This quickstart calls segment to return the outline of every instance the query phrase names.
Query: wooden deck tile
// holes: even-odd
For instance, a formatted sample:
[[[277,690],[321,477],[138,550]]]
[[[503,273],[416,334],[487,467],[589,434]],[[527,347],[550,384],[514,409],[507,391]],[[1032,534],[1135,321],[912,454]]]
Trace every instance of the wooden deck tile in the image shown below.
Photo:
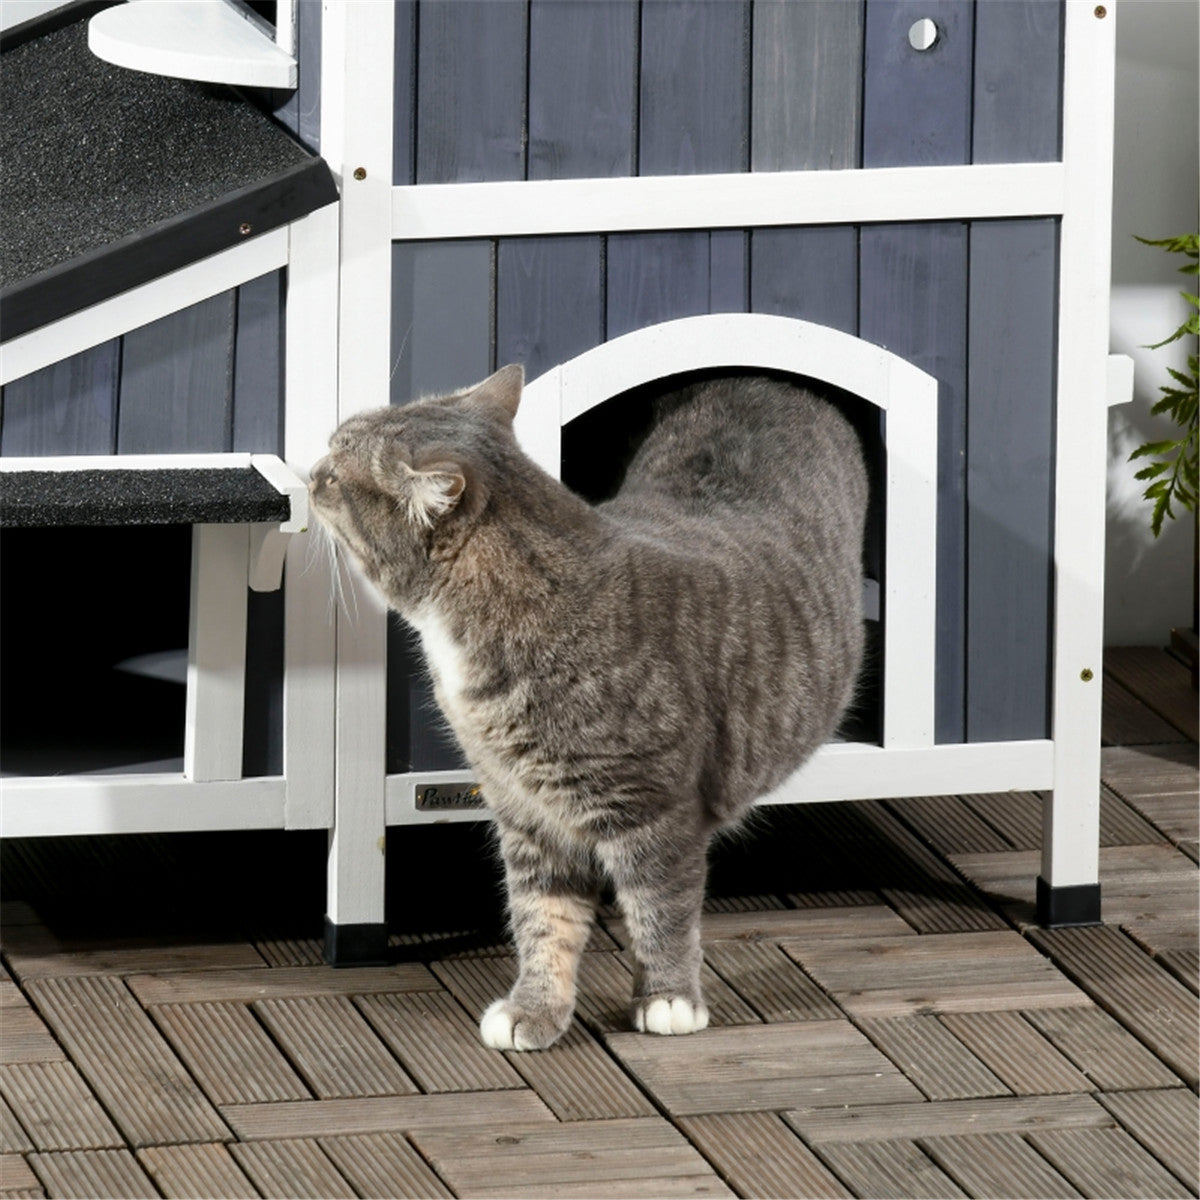
[[[99,1200],[106,1197],[116,1200],[157,1200],[159,1192],[129,1150],[122,1149],[107,1149],[31,1154],[28,1161],[50,1196],[67,1200]]]
[[[1195,1193],[1200,1189],[1200,1105],[1195,1094],[1184,1089],[1134,1091],[1101,1095],[1100,1100],[1134,1138],[1164,1164]]]
[[[1200,993],[1200,950],[1189,948],[1163,950],[1156,957],[1177,978],[1194,993]]]
[[[420,1090],[371,1029],[348,996],[314,996],[257,1001],[254,1009],[319,1099],[359,1096],[413,1094]]]
[[[1087,997],[1017,933],[996,931],[953,934],[930,934],[915,938],[819,940],[780,943],[851,1016],[864,1018],[913,1015],[922,1013],[1079,1006],[1087,1004]]]
[[[62,1060],[67,1056],[32,1007],[20,996],[20,1002],[6,1005],[0,1012],[0,1064]]]
[[[818,1152],[821,1158],[848,1183],[857,1197],[885,1200],[955,1198],[967,1195],[912,1141],[892,1140],[858,1144],[850,1143],[822,1145]]]
[[[183,972],[228,969],[261,969],[265,964],[252,945],[245,943],[221,944],[175,945],[153,942],[118,943],[109,947],[87,950],[70,950],[47,938],[35,927],[21,927],[5,933],[5,951],[16,975],[23,982],[36,978],[85,975],[114,975],[147,972]]]
[[[451,996],[443,992],[376,995],[358,998],[357,1006],[370,1024],[425,1092],[481,1091],[524,1087],[525,1083],[498,1052],[483,1046],[477,1025]]]
[[[933,1015],[872,1020],[859,1020],[858,1027],[931,1100],[966,1099],[976,1097],[1010,1095],[1009,1088]]]
[[[237,1001],[247,1003],[266,998],[438,990],[438,983],[423,964],[410,963],[389,967],[354,968],[306,967],[137,975],[129,976],[125,981],[144,1006],[178,1003]]]
[[[33,1150],[35,1146],[6,1100],[0,1094],[0,1155],[18,1154]]]
[[[517,968],[516,958],[484,958],[480,959],[458,959],[439,962],[432,965],[433,973],[466,1009],[477,1023],[494,1000],[507,994],[516,978]]]
[[[357,1193],[314,1139],[293,1139],[285,1141],[268,1141],[233,1145],[231,1151],[241,1168],[250,1179],[263,1197],[273,1200],[355,1200]]]
[[[460,1197],[619,1196],[732,1196],[704,1160],[669,1123],[656,1116],[633,1120],[602,1121],[551,1126],[510,1124],[477,1131],[423,1129],[413,1134],[413,1142]]]
[[[1086,1008],[1030,1011],[1024,1014],[1026,1019],[1093,1082],[1097,1089],[1114,1091],[1179,1086],[1180,1079],[1102,1008]]]
[[[0,1068],[0,1091],[37,1149],[47,1151],[112,1148],[123,1147],[123,1139],[72,1063],[65,1062],[13,1064]]]
[[[1152,949],[1188,949],[1195,945],[1200,903],[1197,867],[1173,846],[1164,844],[1101,847],[1099,855],[1104,920],[1110,925],[1121,924]],[[1009,912],[1010,918],[1020,925],[1031,927],[1034,921],[1034,896],[1041,855],[1036,851],[1015,851],[1002,854],[954,856],[955,866]]]
[[[319,1144],[338,1169],[364,1200],[440,1200],[454,1197],[452,1192],[404,1137],[398,1134],[369,1134],[349,1137],[321,1138]]]
[[[1048,1131],[1031,1134],[1028,1141],[1086,1196],[1098,1200],[1187,1200],[1192,1193],[1122,1129],[1088,1129],[1068,1131]]]
[[[324,965],[323,941],[317,938],[306,939],[274,939],[255,942],[255,949],[271,968],[289,967],[315,967]]]
[[[705,960],[766,1022],[791,1022],[808,1019],[837,1019],[843,1016],[842,1010],[776,945],[763,942],[727,942],[713,942],[705,947]]]
[[[787,938],[862,937],[889,937],[910,935],[914,932],[892,909],[884,905],[843,908],[816,908],[706,914],[702,920],[701,937],[703,943],[777,941]]]
[[[0,1195],[6,1198],[20,1196],[43,1196],[44,1192],[41,1183],[23,1157],[18,1154],[0,1153]]]
[[[554,1115],[531,1090],[482,1093],[381,1097],[226,1106],[220,1111],[240,1139],[245,1141],[350,1135],[380,1132],[403,1132],[431,1126],[488,1126],[509,1121],[556,1121]]]
[[[541,1053],[506,1052],[505,1057],[562,1122],[612,1118],[654,1116],[656,1110],[628,1076],[620,1070],[603,1048],[579,1022],[575,1020],[559,1042]]]
[[[1043,800],[1037,792],[1016,791],[1002,794],[984,793],[965,794],[962,798],[965,805],[980,818],[996,829],[1008,843],[1009,847],[996,847],[989,851],[982,850],[946,851],[947,857],[953,861],[953,855],[960,853],[994,853],[1009,849],[1037,849],[1041,847]]]
[[[1200,835],[1200,821],[1196,801],[1196,746],[1189,744],[1110,748],[1102,749],[1102,780],[1173,841],[1195,842]]]
[[[728,896],[706,895],[703,904],[703,913],[714,914],[746,912],[780,910],[787,907],[783,900],[776,895]]]
[[[1103,678],[1102,729],[1102,744],[1122,746],[1186,741],[1185,735],[1156,713],[1106,671]]]
[[[768,1111],[679,1118],[676,1124],[739,1194],[770,1200],[784,1200],[797,1196],[840,1198],[852,1195],[783,1122],[777,1114]]]
[[[982,1200],[1008,1200],[1012,1197],[1027,1196],[1042,1198],[1073,1198],[1082,1195],[1026,1141],[1017,1134],[998,1133],[924,1139],[919,1143],[924,1151],[972,1197]],[[1086,1130],[1082,1133],[1112,1132]]]
[[[811,1021],[794,1024],[758,1025],[709,1030],[690,1038],[662,1038],[630,1033],[608,1035],[608,1046],[667,1110],[676,1115],[780,1109],[810,1104],[829,1105],[896,1101],[919,1098],[920,1092],[847,1021]]]
[[[784,1113],[785,1120],[810,1144],[875,1141],[896,1138],[910,1139],[978,1133],[1022,1133],[1045,1128],[1109,1128],[1115,1124],[1113,1117],[1091,1095],[1074,1095],[1041,1097],[1006,1097],[859,1106],[824,1110],[814,1108]]]
[[[940,1017],[941,1022],[1016,1094],[1047,1094],[1092,1091],[1095,1086],[1037,1030],[1016,1011],[949,1014]]]
[[[135,1148],[151,1143],[224,1141],[229,1137],[227,1128],[147,1016],[119,981],[103,977],[81,976],[33,980],[27,985],[40,1010],[128,1141]]]
[[[627,1031],[630,1027],[629,1011],[632,991],[632,976],[621,955],[617,953],[589,953],[582,957],[577,979],[576,1000],[576,1014],[596,1033]]]
[[[845,890],[820,890],[787,893],[786,900],[791,906],[798,909],[878,906],[882,904],[882,896],[876,891],[857,889]]]
[[[215,1143],[148,1147],[137,1152],[138,1161],[165,1197],[186,1200],[193,1197],[220,1197],[224,1200],[257,1200],[259,1193],[237,1164],[226,1145]]]
[[[1147,845],[1168,841],[1168,837],[1133,807],[1109,788],[1102,787],[1100,801],[1100,845],[1105,846],[1124,846]]]
[[[1188,1083],[1196,1085],[1199,1073],[1200,1043],[1197,1032],[1200,1015],[1196,997],[1117,929],[1104,926],[1078,929],[1030,930],[1029,937],[1072,977]]]
[[[967,803],[966,796],[942,795],[887,800],[886,807],[943,856],[954,853],[1003,851],[1012,848],[1011,843]],[[1010,801],[1011,793],[1004,801]]]
[[[247,1006],[234,1002],[157,1006],[150,1013],[214,1105],[308,1099],[311,1095],[278,1047]]]
[[[1156,647],[1106,647],[1104,651],[1104,671],[1194,743],[1198,737],[1197,699],[1192,689],[1188,670],[1163,650]]]

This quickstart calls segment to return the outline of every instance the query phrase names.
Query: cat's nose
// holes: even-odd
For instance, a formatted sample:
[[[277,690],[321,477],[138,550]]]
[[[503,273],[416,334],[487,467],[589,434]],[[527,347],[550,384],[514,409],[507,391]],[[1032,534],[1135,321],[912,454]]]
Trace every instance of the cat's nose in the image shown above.
[[[310,473],[310,491],[317,493],[321,492],[330,484],[337,481],[337,477],[327,457],[314,465]]]

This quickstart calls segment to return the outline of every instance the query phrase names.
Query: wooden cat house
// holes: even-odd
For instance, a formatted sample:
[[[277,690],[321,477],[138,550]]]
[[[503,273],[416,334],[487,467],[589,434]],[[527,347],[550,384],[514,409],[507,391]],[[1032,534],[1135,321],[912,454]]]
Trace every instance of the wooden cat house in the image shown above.
[[[246,443],[302,476],[336,423],[357,410],[471,383],[505,362],[523,362],[529,380],[517,430],[533,457],[583,491],[610,482],[656,388],[697,371],[772,370],[832,388],[862,433],[875,476],[866,596],[875,647],[859,720],[769,800],[777,803],[956,793],[1042,792],[1046,817],[1038,916],[1049,925],[1098,920],[1099,713],[1107,405],[1128,396],[1128,365],[1107,357],[1114,6],[1072,0],[399,0],[395,3],[257,4],[299,71],[285,114],[340,181],[340,200],[282,225],[277,249],[236,277],[235,346],[257,326],[283,330],[278,377],[260,350],[235,355],[280,402],[281,441]],[[238,768],[217,781],[181,771],[6,779],[5,834],[168,828],[328,827],[330,833],[327,955],[336,962],[378,960],[385,949],[383,832],[390,825],[480,818],[474,781],[438,721],[410,640],[364,587],[331,618],[325,565],[308,557],[294,540],[274,607],[253,597],[247,619],[262,630],[231,669],[244,698]],[[0,452],[64,459],[81,451],[39,433],[28,450],[10,450],[10,415],[23,404],[45,428],[76,429],[86,360],[122,331],[128,349],[110,369],[111,387],[128,388],[146,316],[85,342],[54,333],[35,368],[8,371]],[[162,39],[123,24],[142,9],[191,7],[122,5],[97,49],[142,69],[178,64]],[[186,376],[201,343],[184,333],[155,339],[173,377]],[[150,314],[159,321],[197,322],[194,300],[231,309],[216,287]],[[193,581],[190,620],[243,608],[241,576],[217,607]],[[182,423],[167,455],[210,450]],[[189,740],[205,740],[206,710],[189,704]],[[201,258],[198,268],[263,240]],[[171,793],[165,813],[146,798]]]

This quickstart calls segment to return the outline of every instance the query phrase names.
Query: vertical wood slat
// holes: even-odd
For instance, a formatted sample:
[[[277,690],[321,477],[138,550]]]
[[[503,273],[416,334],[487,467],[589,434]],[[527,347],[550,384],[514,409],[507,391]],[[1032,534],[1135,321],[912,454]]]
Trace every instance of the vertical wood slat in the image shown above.
[[[701,0],[644,0],[642,7],[639,146],[638,170],[641,175],[731,172],[745,170],[748,164],[749,70],[749,4],[744,0],[723,0],[718,5]]]
[[[604,327],[602,265],[603,245],[600,237],[547,237],[500,240],[497,250],[496,305],[496,364],[523,363],[528,381],[534,379],[547,370],[601,343]]]
[[[854,334],[858,332],[858,290],[857,277],[858,231],[853,227],[820,226],[801,229],[755,228],[750,235],[750,307],[752,312],[801,318]]]
[[[524,141],[526,85],[527,13],[525,0],[423,0],[417,34],[416,183],[522,179],[525,171]]]
[[[710,292],[710,259],[709,234],[700,231],[611,235],[608,239],[606,337],[611,339],[638,328],[675,318],[708,313]]]
[[[395,0],[395,33],[393,99],[393,185],[410,185],[414,179],[415,124],[417,63],[416,56],[417,0]]]
[[[119,338],[92,348],[16,380],[4,386],[0,438],[0,455],[25,456],[111,453],[115,448],[120,350]]]
[[[637,83],[638,4],[632,0],[532,0],[530,8],[528,109],[528,179],[631,176],[634,166]]]
[[[966,602],[966,490],[964,465],[967,405],[967,227],[962,223],[867,226],[861,230],[860,277],[860,336],[904,357],[939,380],[938,444],[937,587],[937,623],[935,737],[938,742],[958,742],[964,738]]]
[[[404,403],[422,396],[450,391],[477,382],[491,372],[493,357],[493,243],[483,240],[439,243],[399,242],[393,246],[391,402]],[[388,627],[388,771],[456,769],[464,765],[460,749],[443,729],[415,640],[395,619]]]
[[[1047,737],[1049,716],[1055,365],[1056,222],[1048,220],[974,222],[970,237],[969,404],[966,451],[967,551],[967,627],[966,736],[969,741]]]
[[[863,167],[958,164],[969,162],[970,142],[973,16],[973,0],[866,0],[863,82]],[[935,45],[927,51],[917,51],[909,44],[908,31],[915,21],[932,17],[940,33]]]
[[[232,438],[230,447],[233,451],[280,454],[283,446],[283,272],[275,272],[244,283],[237,289],[232,407]]]
[[[843,0],[753,0],[751,169],[757,171],[832,169],[858,166],[861,120],[861,76],[863,56],[863,6]]]
[[[976,0],[972,161],[979,163],[1054,161],[1060,154],[1060,66],[1062,51],[1062,6],[1059,0]]]
[[[231,443],[235,294],[232,290],[166,316],[124,336],[116,449],[121,453],[227,452]]]

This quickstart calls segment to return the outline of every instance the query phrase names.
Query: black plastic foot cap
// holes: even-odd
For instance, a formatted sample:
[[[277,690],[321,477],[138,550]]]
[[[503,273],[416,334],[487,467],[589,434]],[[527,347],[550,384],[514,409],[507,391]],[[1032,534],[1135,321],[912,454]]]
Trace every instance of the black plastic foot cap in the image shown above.
[[[324,952],[327,963],[334,967],[381,966],[389,964],[387,923],[369,924],[337,924],[326,918]]]
[[[1040,875],[1037,880],[1037,917],[1039,924],[1045,928],[1056,928],[1097,925],[1101,924],[1101,887],[1099,883],[1056,887],[1050,886]]]

